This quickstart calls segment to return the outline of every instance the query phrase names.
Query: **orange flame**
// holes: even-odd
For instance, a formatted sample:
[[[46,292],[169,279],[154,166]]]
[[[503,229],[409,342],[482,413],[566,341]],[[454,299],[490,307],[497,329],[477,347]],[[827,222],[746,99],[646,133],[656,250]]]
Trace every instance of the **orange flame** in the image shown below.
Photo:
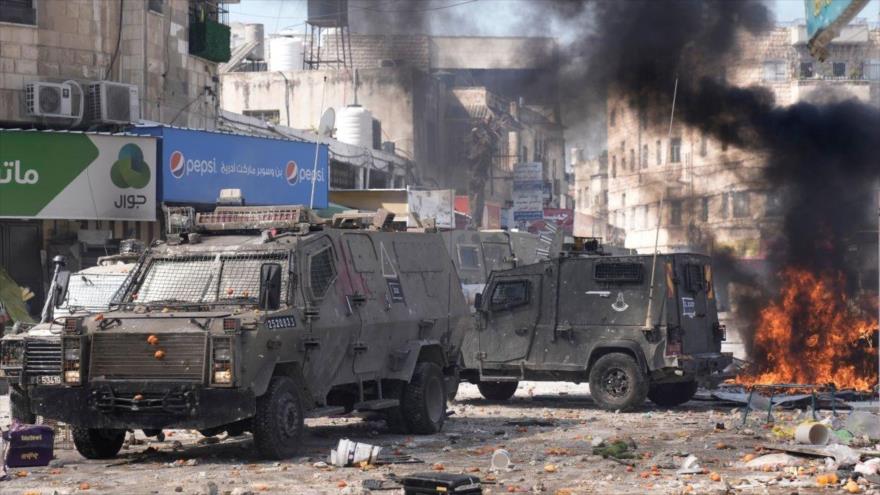
[[[877,349],[872,337],[877,330],[876,299],[862,306],[846,295],[844,275],[827,273],[817,275],[803,269],[789,268],[780,273],[782,288],[777,299],[761,310],[754,335],[751,354],[754,366],[747,374],[739,376],[736,381],[745,385],[789,383],[812,384],[832,384],[839,389],[871,390],[877,383]]]

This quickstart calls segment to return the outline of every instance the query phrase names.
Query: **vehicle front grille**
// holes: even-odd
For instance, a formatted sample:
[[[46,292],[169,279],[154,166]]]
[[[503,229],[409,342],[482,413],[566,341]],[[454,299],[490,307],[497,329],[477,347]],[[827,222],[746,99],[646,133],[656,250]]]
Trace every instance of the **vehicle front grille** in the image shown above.
[[[146,341],[151,334],[111,333],[99,333],[94,335],[91,352],[90,365],[90,380],[149,379],[204,382],[207,335],[203,333],[188,332],[171,334],[157,333],[158,343],[154,346]],[[156,354],[160,350],[164,355],[161,359],[157,359]]]
[[[32,375],[50,375],[48,374],[60,375],[62,368],[62,352],[60,339],[55,340],[27,340],[25,350],[25,361],[24,368],[26,373]]]

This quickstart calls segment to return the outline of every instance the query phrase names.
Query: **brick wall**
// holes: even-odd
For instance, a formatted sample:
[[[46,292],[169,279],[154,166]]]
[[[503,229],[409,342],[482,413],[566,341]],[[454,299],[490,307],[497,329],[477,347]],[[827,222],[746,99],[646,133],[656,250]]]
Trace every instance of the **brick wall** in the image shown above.
[[[401,67],[414,67],[426,71],[430,68],[429,37],[424,35],[356,35],[351,35],[351,58],[354,68],[371,69],[389,65]],[[321,48],[321,60],[336,59],[339,40],[335,34],[331,33],[324,36],[324,42]],[[306,51],[306,59],[310,55]]]

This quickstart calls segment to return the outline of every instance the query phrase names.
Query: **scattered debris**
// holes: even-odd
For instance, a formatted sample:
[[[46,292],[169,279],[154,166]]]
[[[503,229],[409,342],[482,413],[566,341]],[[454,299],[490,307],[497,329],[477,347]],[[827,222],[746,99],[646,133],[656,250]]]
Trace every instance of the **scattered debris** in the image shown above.
[[[329,462],[333,465],[340,467],[347,467],[360,465],[363,461],[372,465],[378,458],[381,448],[373,445],[351,441],[347,439],[341,439],[335,449],[331,450]]]
[[[695,455],[691,454],[686,457],[679,468],[676,472],[676,474],[697,474],[702,473],[702,468],[699,464],[699,460]]]
[[[765,455],[752,459],[746,463],[746,467],[753,470],[769,471],[778,469],[783,467],[796,466],[803,464],[801,459],[785,453],[774,453]]]

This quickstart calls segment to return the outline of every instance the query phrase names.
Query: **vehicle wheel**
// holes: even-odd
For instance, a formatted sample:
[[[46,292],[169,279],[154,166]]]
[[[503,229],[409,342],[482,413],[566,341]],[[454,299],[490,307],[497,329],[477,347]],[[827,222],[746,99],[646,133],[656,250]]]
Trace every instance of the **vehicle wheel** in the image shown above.
[[[385,420],[388,428],[392,433],[404,434],[409,433],[408,428],[404,419],[403,404],[402,396],[405,383],[401,381],[389,381],[389,383],[383,385],[384,397],[394,399],[400,400],[400,406],[387,409],[382,412],[382,416]]]
[[[108,429],[95,429],[79,427],[72,427],[72,435],[75,447],[82,456],[88,459],[107,459],[115,457],[120,450],[125,439],[126,430]]]
[[[430,362],[423,362],[417,364],[411,381],[403,387],[400,407],[408,432],[418,434],[431,434],[439,432],[442,428],[446,415],[446,396],[443,373],[441,369],[437,364]]]
[[[36,416],[31,410],[28,396],[23,392],[15,388],[10,388],[10,410],[12,419],[20,423],[27,424],[34,424],[36,421]]]
[[[300,397],[292,380],[286,377],[273,377],[265,394],[257,399],[256,413],[253,419],[253,436],[256,449],[262,456],[273,459],[280,459],[290,457],[295,454],[303,434],[304,422],[304,416]]]
[[[477,384],[479,390],[482,396],[488,400],[503,401],[510,399],[516,392],[518,385],[518,381],[512,381],[510,382],[481,382]]]
[[[649,387],[648,398],[657,405],[663,407],[674,407],[688,402],[696,393],[698,386],[696,381],[689,381],[685,382],[669,383],[654,384]]]
[[[590,372],[589,380],[591,396],[599,407],[608,410],[629,410],[639,406],[644,403],[648,390],[648,380],[636,361],[632,356],[622,353],[609,353],[599,358],[594,364]]]

